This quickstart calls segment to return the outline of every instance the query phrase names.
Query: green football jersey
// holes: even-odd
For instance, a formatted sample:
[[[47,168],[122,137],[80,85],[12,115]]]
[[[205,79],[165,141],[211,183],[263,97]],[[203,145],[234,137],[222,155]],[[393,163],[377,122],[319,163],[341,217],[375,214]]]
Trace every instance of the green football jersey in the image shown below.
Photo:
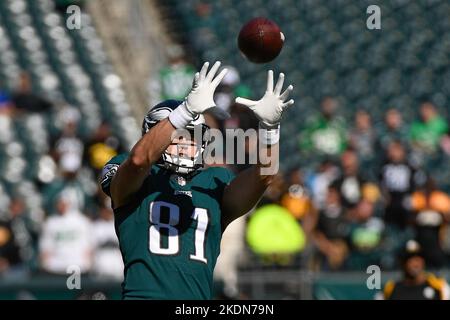
[[[188,180],[183,177],[161,167],[155,164],[139,191],[135,193],[129,203],[115,210],[115,226],[125,267],[125,276],[122,286],[124,299],[212,299],[213,272],[220,249],[222,230],[220,205],[224,188],[233,178],[233,174],[225,168],[213,167],[198,171]],[[127,158],[128,154],[120,154],[109,161],[104,169],[101,182],[103,190],[109,195],[109,184],[120,164]]]

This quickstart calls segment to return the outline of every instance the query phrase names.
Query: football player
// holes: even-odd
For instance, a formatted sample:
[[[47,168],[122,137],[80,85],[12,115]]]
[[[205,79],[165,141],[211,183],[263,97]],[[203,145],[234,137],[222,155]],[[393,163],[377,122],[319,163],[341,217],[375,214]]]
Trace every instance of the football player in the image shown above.
[[[107,163],[103,171],[101,183],[104,192],[111,197],[115,216],[115,225],[125,266],[123,287],[123,299],[212,299],[213,271],[220,249],[221,234],[230,222],[251,210],[257,203],[271,181],[272,176],[261,174],[263,168],[274,163],[263,165],[262,161],[234,177],[231,171],[221,167],[202,168],[202,159],[208,139],[173,138],[177,128],[192,131],[199,127],[204,135],[209,131],[202,114],[207,110],[220,113],[213,99],[215,90],[227,72],[226,68],[216,75],[221,64],[217,61],[208,72],[209,66],[207,61],[195,75],[192,89],[184,101],[167,100],[153,107],[143,121],[143,135],[129,153],[116,156]],[[259,119],[262,132],[260,139],[268,154],[277,152],[281,117],[284,110],[295,102],[291,99],[287,102],[292,85],[282,93],[284,74],[280,75],[274,88],[273,72],[269,70],[265,95],[258,102],[237,97],[236,102],[249,107]]]
[[[403,279],[396,281],[390,280],[385,284],[382,295],[377,298],[388,300],[450,300],[450,288],[445,278],[441,278],[432,273],[426,271],[424,253],[419,244],[414,240],[409,240],[400,256],[401,260],[401,265],[403,273]]]

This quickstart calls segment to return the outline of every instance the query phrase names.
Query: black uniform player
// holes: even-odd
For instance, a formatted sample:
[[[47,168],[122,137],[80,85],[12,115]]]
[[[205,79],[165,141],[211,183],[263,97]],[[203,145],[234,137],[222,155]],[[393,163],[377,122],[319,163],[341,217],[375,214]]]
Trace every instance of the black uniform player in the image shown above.
[[[384,299],[389,300],[449,300],[449,288],[445,279],[436,277],[435,275],[425,272],[425,261],[423,257],[422,252],[417,242],[410,240],[407,244],[402,256],[403,279],[396,282],[392,281],[388,281],[385,286],[383,291]]]

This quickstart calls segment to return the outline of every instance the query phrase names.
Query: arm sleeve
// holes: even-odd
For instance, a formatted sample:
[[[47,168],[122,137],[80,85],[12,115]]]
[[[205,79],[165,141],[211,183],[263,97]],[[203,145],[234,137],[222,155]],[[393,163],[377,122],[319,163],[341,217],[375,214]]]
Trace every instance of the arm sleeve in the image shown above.
[[[231,183],[231,182],[235,177],[236,176],[234,172],[229,169],[223,168],[218,168],[217,180],[218,178],[217,184],[221,194],[223,194],[225,187]]]
[[[109,161],[107,163],[103,168],[100,179],[100,184],[103,191],[106,195],[111,196],[110,193],[110,184],[120,165],[126,159],[127,155],[125,154],[121,154],[119,155],[114,157]]]
[[[441,300],[449,300],[449,287],[447,281],[443,278],[436,277],[434,274],[429,274],[428,278],[427,279],[429,285],[433,288],[439,291]]]

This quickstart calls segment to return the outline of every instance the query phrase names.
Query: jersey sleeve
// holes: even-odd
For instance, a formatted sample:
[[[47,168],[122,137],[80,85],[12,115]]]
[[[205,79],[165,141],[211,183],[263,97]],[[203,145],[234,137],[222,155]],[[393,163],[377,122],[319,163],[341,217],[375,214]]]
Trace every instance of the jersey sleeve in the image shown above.
[[[221,184],[225,186],[229,184],[235,177],[235,173],[229,169],[222,167],[217,167],[215,171],[215,177],[220,181],[219,184]]]
[[[119,154],[106,163],[106,164],[103,168],[100,179],[101,188],[106,195],[111,196],[110,193],[110,184],[113,178],[122,162],[124,162],[127,157],[127,154]]]
[[[449,300],[449,287],[447,281],[443,278],[437,277],[433,274],[429,274],[427,278],[428,283],[429,285],[440,293],[440,299],[443,300]]]
[[[213,189],[214,189],[217,197],[221,200],[224,191],[226,186],[230,184],[231,182],[235,177],[235,176],[234,172],[226,168],[222,167],[214,167],[210,169],[212,169],[214,180],[214,185]]]
[[[395,283],[391,280],[385,284],[383,291],[383,296],[384,300],[389,300],[392,295],[393,291],[394,291]]]

